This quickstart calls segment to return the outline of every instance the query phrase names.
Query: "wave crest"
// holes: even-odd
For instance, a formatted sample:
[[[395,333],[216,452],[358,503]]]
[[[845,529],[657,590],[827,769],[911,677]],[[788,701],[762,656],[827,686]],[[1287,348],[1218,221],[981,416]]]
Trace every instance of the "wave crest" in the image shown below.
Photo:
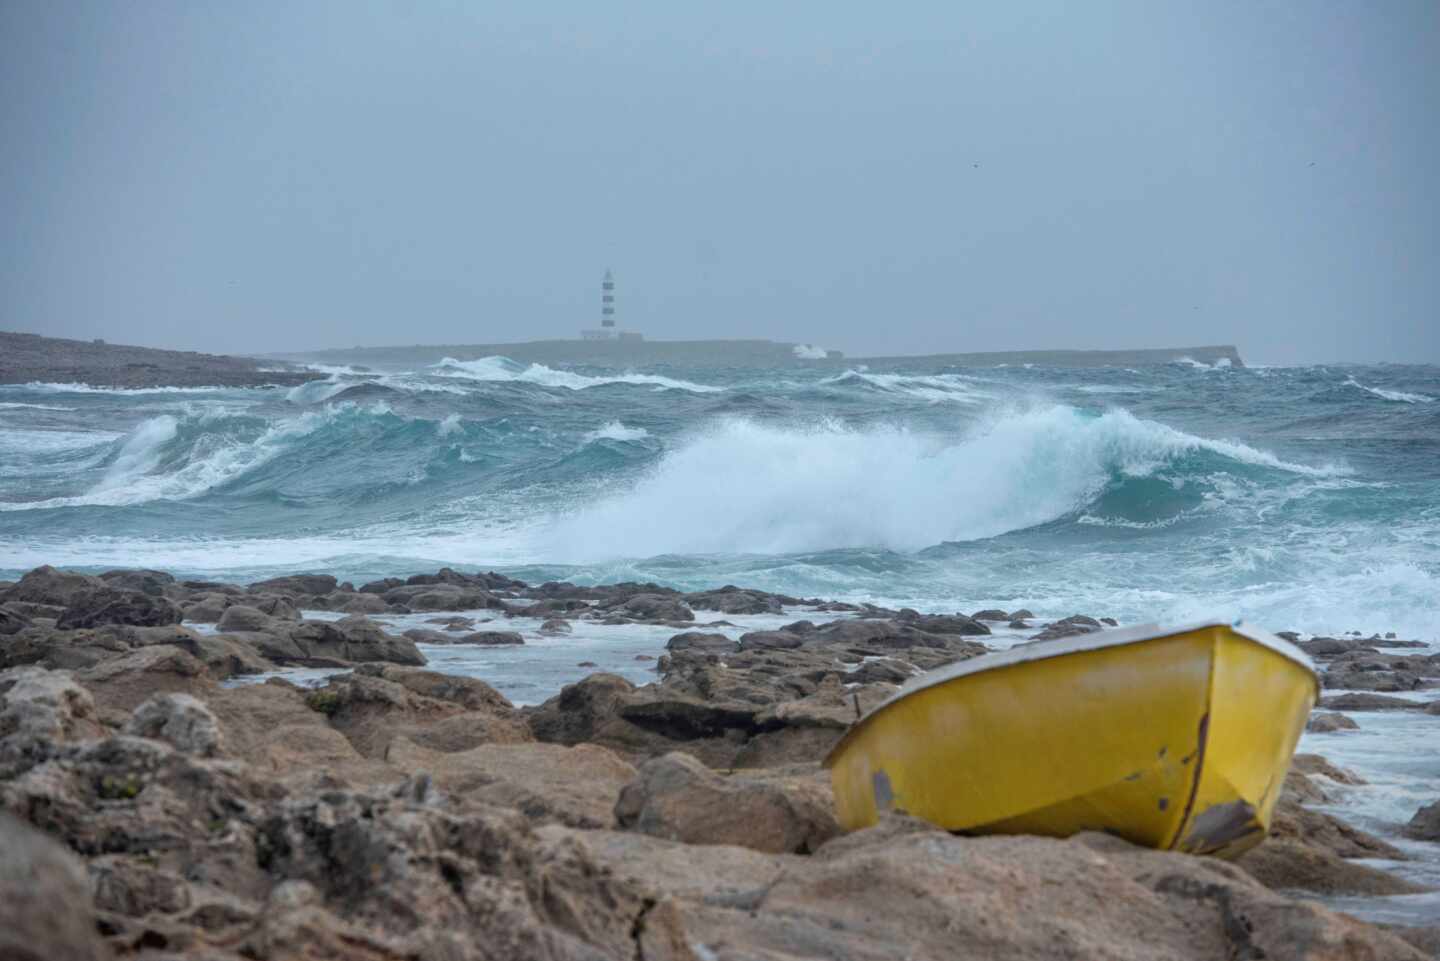
[[[462,361],[447,357],[429,369],[437,375],[492,382],[523,382],[545,387],[579,390],[610,384],[626,384],[650,386],[663,389],[676,389],[694,392],[719,392],[722,388],[656,375],[629,373],[595,377],[551,368],[541,364],[522,364],[502,356],[493,356],[470,361]]]
[[[1221,463],[1195,466],[1197,474],[1228,466],[1241,470],[1267,470],[1308,477],[1334,476],[1343,469],[1295,464],[1243,444],[1197,437],[1116,409],[1097,416],[1060,405],[1003,416],[956,442],[929,437],[899,428],[852,429],[830,422],[807,429],[782,428],[744,420],[725,420],[668,455],[630,490],[592,505],[555,525],[555,553],[579,559],[613,556],[653,556],[666,553],[771,554],[860,547],[913,551],[945,541],[976,540],[1053,521],[1090,505],[1115,479],[1145,478],[1185,457],[1200,454]]]

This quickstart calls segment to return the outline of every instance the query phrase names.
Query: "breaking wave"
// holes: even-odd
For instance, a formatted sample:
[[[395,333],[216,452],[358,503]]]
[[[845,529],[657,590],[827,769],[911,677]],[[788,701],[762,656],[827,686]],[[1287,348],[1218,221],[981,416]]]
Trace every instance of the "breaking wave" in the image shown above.
[[[1368,386],[1357,382],[1353,376],[1345,381],[1343,386],[1355,388],[1387,401],[1409,403],[1428,403],[1436,399],[1426,395]]]
[[[1330,478],[1344,473],[1343,467],[1296,464],[1243,444],[1194,436],[1116,409],[1096,416],[1069,407],[1056,406],[1001,416],[955,442],[895,427],[853,429],[831,422],[802,430],[742,420],[725,420],[667,455],[631,489],[591,505],[556,525],[554,551],[575,558],[693,553],[777,554],[843,548],[882,548],[910,552],[946,541],[971,541],[1043,524],[1081,510],[1101,498],[1124,501],[1126,486],[1172,470],[1177,477],[1158,481],[1162,491],[1190,481],[1197,501],[1206,493],[1193,483],[1214,473],[1267,471],[1293,478]]]
[[[842,374],[819,381],[824,386],[859,386],[894,394],[903,394],[934,403],[947,402],[978,404],[990,399],[993,395],[976,387],[972,379],[957,374],[912,375],[881,373],[871,373],[861,369],[851,369]]]
[[[545,387],[579,390],[612,384],[625,384],[699,392],[717,392],[725,389],[657,375],[628,373],[605,376],[589,376],[569,371],[557,370],[541,364],[522,364],[505,357],[493,356],[470,361],[462,361],[447,357],[429,369],[439,375],[480,381],[529,383]]]

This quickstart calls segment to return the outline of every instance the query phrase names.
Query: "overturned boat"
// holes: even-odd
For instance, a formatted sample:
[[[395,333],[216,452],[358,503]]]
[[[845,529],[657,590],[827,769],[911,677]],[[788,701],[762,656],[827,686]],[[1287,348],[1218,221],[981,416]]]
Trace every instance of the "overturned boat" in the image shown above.
[[[827,757],[840,822],[848,831],[873,824],[884,810],[903,811],[958,833],[1063,835],[1101,830],[1156,849],[1234,857],[1263,839],[1301,732],[1320,689],[1310,658],[1288,641],[1238,623],[1210,621],[1171,630],[1149,625],[1023,645],[963,661],[915,678],[853,725]]]

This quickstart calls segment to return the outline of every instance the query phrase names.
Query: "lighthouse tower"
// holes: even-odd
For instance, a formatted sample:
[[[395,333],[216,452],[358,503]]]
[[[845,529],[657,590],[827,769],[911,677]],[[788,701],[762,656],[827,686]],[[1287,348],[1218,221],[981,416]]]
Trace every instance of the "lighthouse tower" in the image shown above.
[[[614,282],[612,272],[607,268],[602,283],[602,319],[601,323],[602,329],[609,330],[615,328],[614,289]]]
[[[643,341],[643,335],[636,331],[622,331],[617,329],[615,315],[615,285],[612,272],[607,268],[602,281],[601,316],[601,324],[599,328],[582,329],[581,338],[588,341],[618,341],[632,343]]]

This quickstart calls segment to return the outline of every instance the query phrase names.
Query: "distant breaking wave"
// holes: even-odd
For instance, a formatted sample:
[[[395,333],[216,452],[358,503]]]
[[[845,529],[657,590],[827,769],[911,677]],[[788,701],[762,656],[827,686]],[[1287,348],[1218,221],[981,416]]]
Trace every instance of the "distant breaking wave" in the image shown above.
[[[1344,382],[1344,386],[1356,388],[1387,401],[1409,403],[1431,403],[1435,398],[1426,395],[1367,386],[1350,377]]]
[[[628,373],[599,377],[593,377],[568,371],[556,370],[541,364],[522,364],[504,357],[494,356],[470,361],[461,361],[447,357],[429,369],[437,375],[493,382],[524,382],[546,387],[580,390],[610,384],[644,385],[665,389],[675,389],[696,392],[717,392],[725,389],[657,375]]]
[[[877,389],[890,393],[907,395],[931,402],[952,402],[977,404],[991,398],[990,394],[975,387],[972,379],[957,374],[915,375],[870,373],[862,369],[851,369],[842,374],[822,380],[818,383],[829,386],[852,386],[859,385]]]

